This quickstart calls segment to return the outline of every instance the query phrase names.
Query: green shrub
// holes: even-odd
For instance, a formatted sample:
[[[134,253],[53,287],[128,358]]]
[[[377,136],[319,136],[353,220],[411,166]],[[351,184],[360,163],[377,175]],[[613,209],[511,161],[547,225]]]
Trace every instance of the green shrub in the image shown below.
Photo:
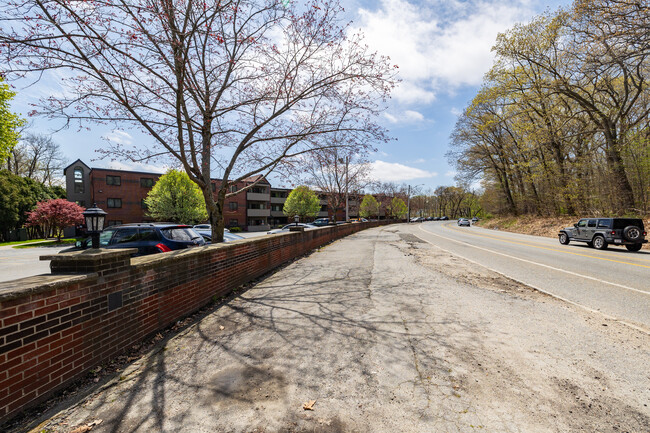
[[[230,227],[229,229],[231,233],[235,233],[242,232],[242,228],[237,226],[233,226],[235,227]]]

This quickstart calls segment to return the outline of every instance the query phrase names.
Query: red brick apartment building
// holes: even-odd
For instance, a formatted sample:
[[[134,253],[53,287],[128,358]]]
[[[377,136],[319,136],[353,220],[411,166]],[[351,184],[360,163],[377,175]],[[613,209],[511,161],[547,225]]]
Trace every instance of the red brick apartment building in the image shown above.
[[[152,221],[147,215],[144,199],[162,174],[157,173],[98,168],[91,168],[82,161],[78,159],[63,170],[66,181],[67,199],[88,208],[94,203],[107,212],[106,225]],[[272,188],[268,180],[255,176],[231,186],[233,192],[255,183],[256,184],[244,192],[226,199],[224,214],[225,225],[229,227],[239,227],[248,231],[265,231],[276,225],[287,223],[287,218],[281,211],[290,189]],[[328,217],[326,200],[321,200],[322,209],[318,217]],[[220,180],[213,179],[213,192]]]

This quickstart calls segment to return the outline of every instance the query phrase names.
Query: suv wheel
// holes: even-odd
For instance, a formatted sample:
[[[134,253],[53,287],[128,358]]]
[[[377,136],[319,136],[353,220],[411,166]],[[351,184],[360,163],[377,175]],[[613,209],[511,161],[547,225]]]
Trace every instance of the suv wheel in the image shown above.
[[[624,238],[629,241],[634,242],[641,240],[642,236],[642,232],[640,228],[636,226],[628,226],[624,228],[623,233]]]
[[[608,245],[603,236],[597,235],[592,240],[594,248],[599,249],[597,250],[602,250],[606,249]]]
[[[640,250],[642,248],[642,244],[627,244],[629,245],[625,245],[628,250],[631,251],[635,252]]]
[[[569,244],[570,241],[568,235],[565,233],[563,232],[559,234],[559,241],[562,245],[566,245]]]

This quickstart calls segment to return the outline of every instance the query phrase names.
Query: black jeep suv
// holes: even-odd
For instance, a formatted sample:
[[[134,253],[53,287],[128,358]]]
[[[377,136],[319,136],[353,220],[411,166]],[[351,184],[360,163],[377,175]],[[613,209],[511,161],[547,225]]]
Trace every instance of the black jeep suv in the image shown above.
[[[566,245],[571,241],[576,241],[585,242],[589,245],[597,249],[606,249],[609,244],[620,245],[624,245],[630,251],[639,251],[644,243],[649,242],[645,239],[646,233],[642,219],[624,218],[585,218],[581,219],[572,227],[561,229],[558,235],[560,244]]]

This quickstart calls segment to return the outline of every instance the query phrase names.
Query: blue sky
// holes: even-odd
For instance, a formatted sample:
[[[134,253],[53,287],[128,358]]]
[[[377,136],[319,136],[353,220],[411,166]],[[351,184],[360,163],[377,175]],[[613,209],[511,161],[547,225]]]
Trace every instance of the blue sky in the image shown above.
[[[449,137],[458,115],[473,97],[481,84],[483,75],[490,68],[493,57],[490,50],[498,33],[506,30],[518,22],[525,22],[543,11],[569,5],[569,0],[540,1],[536,0],[374,0],[341,0],[354,27],[361,29],[369,45],[381,53],[391,57],[391,63],[397,64],[402,82],[392,96],[387,110],[379,120],[388,129],[395,140],[379,147],[379,151],[372,156],[374,177],[379,180],[420,185],[425,189],[454,184],[454,172],[444,155],[448,151]],[[130,131],[107,126],[90,124],[87,130],[79,131],[74,127],[54,133],[53,139],[61,145],[63,153],[70,162],[80,158],[92,166],[161,171],[165,167],[158,165],[143,166],[125,161],[100,160],[95,151],[104,146],[108,140],[147,145],[147,137]],[[26,116],[34,99],[61,91],[54,75],[31,87],[22,89],[21,83],[14,83],[19,94],[12,103],[13,110]],[[60,128],[59,124],[40,118],[30,118],[32,131],[47,133]]]

